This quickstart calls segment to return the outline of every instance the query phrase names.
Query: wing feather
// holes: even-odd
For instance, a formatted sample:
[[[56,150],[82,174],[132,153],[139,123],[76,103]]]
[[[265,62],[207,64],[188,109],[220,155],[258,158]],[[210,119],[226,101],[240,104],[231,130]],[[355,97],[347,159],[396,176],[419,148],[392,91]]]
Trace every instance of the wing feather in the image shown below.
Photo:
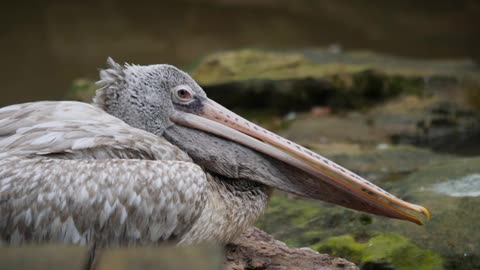
[[[77,102],[35,102],[10,106],[0,109],[0,156],[22,156],[54,154],[58,157],[62,154],[68,153],[67,158],[94,158],[98,157],[119,158],[131,158],[163,160],[176,160],[191,161],[188,155],[164,139],[142,130],[131,127],[122,121],[89,104]]]
[[[91,105],[77,102],[35,102],[0,108],[0,241],[14,244],[49,241],[86,244],[93,241],[98,245],[152,243],[179,238],[189,230],[204,208],[206,177],[203,171],[191,161],[190,157],[162,138],[135,128]]]
[[[0,238],[0,242],[19,244],[27,242],[43,242],[48,241],[81,244],[87,244],[93,241],[98,245],[137,244],[155,243],[171,240],[179,240],[189,230],[201,213],[205,203],[206,177],[203,171],[191,162],[173,161],[124,160],[66,160],[46,158],[33,159],[14,157],[0,159]]]

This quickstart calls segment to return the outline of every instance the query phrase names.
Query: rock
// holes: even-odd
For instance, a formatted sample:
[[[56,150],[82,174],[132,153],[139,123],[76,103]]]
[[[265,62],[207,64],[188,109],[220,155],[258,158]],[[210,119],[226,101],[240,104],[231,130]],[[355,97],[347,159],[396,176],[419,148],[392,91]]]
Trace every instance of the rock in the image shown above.
[[[408,239],[400,235],[392,233],[378,233],[369,238],[362,238],[356,239],[350,234],[332,237],[315,245],[313,249],[337,256],[347,256],[356,263],[360,265],[362,269],[389,269],[408,270],[412,269],[425,270],[434,270],[443,269],[443,262],[441,257],[437,254],[429,250],[423,249],[414,244]]]
[[[298,79],[310,77],[322,77],[343,74],[354,73],[371,70],[380,70],[389,75],[426,77],[435,80],[442,78],[454,78],[460,76],[476,76],[479,71],[478,67],[473,61],[467,60],[450,61],[436,60],[416,60],[363,51],[343,52],[333,52],[327,49],[318,49],[298,51],[286,51],[280,52],[260,50],[245,49],[241,50],[214,53],[205,57],[193,71],[192,74],[198,82],[204,85],[211,85],[235,81],[242,81],[256,79],[268,79],[272,80],[291,79]]]
[[[319,145],[327,143],[357,144],[373,146],[379,144],[412,144],[417,146],[426,147],[442,152],[464,155],[475,155],[480,154],[480,111],[466,105],[459,94],[455,92],[456,96],[444,95],[439,94],[433,97],[403,96],[373,107],[367,111],[345,113],[341,115],[331,115],[320,118],[306,114],[298,116],[281,134],[290,139],[314,148]]]
[[[361,242],[376,236],[393,233],[406,239],[420,249],[408,249],[417,251],[409,253],[404,252],[404,260],[408,261],[425,257],[426,249],[441,256],[444,269],[480,269],[480,250],[478,246],[480,239],[478,228],[480,197],[480,158],[468,158],[448,157],[444,156],[429,165],[418,166],[410,172],[382,182],[381,186],[396,195],[410,202],[426,206],[430,211],[433,218],[422,226],[415,225],[404,221],[395,220],[354,211],[320,202],[295,198],[290,198],[281,193],[277,193],[271,200],[267,213],[261,219],[257,225],[261,228],[269,232],[276,238],[283,241],[292,246],[307,246],[319,248],[322,252],[330,252],[326,249],[320,249],[320,246],[324,247],[329,240],[348,235]],[[342,256],[349,260],[357,263],[366,262],[346,253],[329,253],[335,256]],[[384,249],[386,257],[389,249]]]
[[[291,270],[310,269],[334,269],[338,270],[342,269],[358,269],[354,264],[344,259],[338,258],[325,254],[321,254],[309,248],[290,248],[282,242],[276,240],[271,236],[264,232],[255,228],[251,228],[233,243],[227,246],[225,268],[226,270],[263,269],[268,270],[287,269]]]
[[[270,201],[269,206],[264,216],[257,222],[257,226],[261,229],[269,232],[274,237],[290,246],[297,247],[312,246],[332,236],[344,234],[351,232],[361,231],[374,221],[376,217],[370,215],[325,203],[317,201],[290,196],[282,192],[275,192]]]
[[[327,156],[332,160],[359,174],[364,176],[371,181],[381,185],[386,181],[392,181],[415,171],[424,166],[454,159],[453,156],[444,154],[435,153],[430,150],[404,145],[397,146],[393,145],[384,144],[373,148],[364,148],[362,153],[348,152],[339,152]]]
[[[385,229],[398,232],[412,239],[419,245],[436,251],[444,257],[446,269],[480,269],[480,249],[478,245],[480,238],[478,231],[478,222],[480,218],[480,212],[477,207],[480,203],[480,158],[475,158],[451,160],[447,162],[442,162],[428,166],[392,185],[391,191],[402,197],[427,207],[431,212],[433,218],[422,227],[414,226],[403,226],[399,223],[389,223],[382,221]]]
[[[374,145],[382,142],[389,143],[389,138],[385,131],[374,128],[368,124],[366,115],[359,113],[350,113],[346,115],[337,115],[325,116],[321,118],[314,117],[310,115],[299,115],[296,120],[291,123],[286,129],[280,132],[282,136],[301,144],[313,148],[320,145],[332,143],[345,144]]]
[[[480,112],[473,108],[469,108],[461,98],[458,93],[453,93],[449,95],[439,94],[433,97],[426,98],[422,98],[414,96],[409,96],[394,100],[384,105],[379,106],[371,110],[368,115],[372,128],[379,129],[391,139],[392,143],[405,143],[429,147],[435,150],[439,151],[455,153],[465,155],[471,155],[480,154]]]
[[[269,109],[284,113],[294,110],[299,111],[306,111],[314,106],[327,106],[338,110],[364,108],[404,93],[424,95],[436,90],[462,85],[466,81],[473,82],[471,87],[478,89],[480,83],[477,79],[480,70],[476,64],[469,60],[449,61],[439,61],[413,60],[366,52],[333,52],[329,50],[316,49],[303,51],[278,52],[255,50],[243,50],[217,53],[206,56],[192,72],[193,77],[203,86],[208,95],[229,108],[238,109]]]

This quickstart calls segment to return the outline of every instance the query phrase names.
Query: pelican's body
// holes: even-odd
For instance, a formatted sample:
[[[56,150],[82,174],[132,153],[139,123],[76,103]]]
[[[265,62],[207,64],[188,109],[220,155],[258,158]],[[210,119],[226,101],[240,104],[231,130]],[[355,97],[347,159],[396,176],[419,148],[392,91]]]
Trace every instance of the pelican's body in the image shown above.
[[[228,242],[253,223],[265,207],[267,200],[266,187],[258,183],[237,179],[222,180],[221,176],[209,174],[194,164],[189,156],[163,138],[135,128],[91,105],[77,102],[38,102],[10,106],[0,110],[0,217],[0,242],[18,244],[34,241],[49,241],[87,244],[91,242],[101,245],[152,243],[169,240],[181,243],[214,242]]]
[[[101,71],[101,85],[93,105],[75,102],[37,102],[10,106],[0,109],[0,242],[6,244],[51,241],[106,246],[121,244],[155,244],[167,241],[178,243],[229,242],[253,223],[265,209],[271,189],[276,188],[292,193],[379,215],[421,223],[421,219],[403,210],[409,210],[429,215],[425,208],[401,200],[337,164],[244,119],[211,100],[189,75],[169,65],[137,66],[121,66],[109,59],[109,68]]]

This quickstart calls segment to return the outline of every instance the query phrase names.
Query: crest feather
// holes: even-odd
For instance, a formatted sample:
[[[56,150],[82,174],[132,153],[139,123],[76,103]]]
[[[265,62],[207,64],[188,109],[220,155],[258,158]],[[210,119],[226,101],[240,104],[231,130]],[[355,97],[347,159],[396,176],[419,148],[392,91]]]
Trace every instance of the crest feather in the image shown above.
[[[110,57],[107,58],[107,68],[103,69],[100,69],[100,80],[95,83],[101,88],[97,89],[95,97],[93,99],[94,104],[103,109],[107,108],[109,101],[109,96],[108,92],[117,91],[119,86],[123,83],[125,76],[125,69],[120,64],[116,62]]]
[[[121,65],[117,63],[110,57],[108,57],[107,60],[107,68],[105,69],[101,69],[100,72],[100,79],[96,84],[103,87],[109,85],[116,84],[121,81],[123,81],[123,79],[125,75],[124,69]]]

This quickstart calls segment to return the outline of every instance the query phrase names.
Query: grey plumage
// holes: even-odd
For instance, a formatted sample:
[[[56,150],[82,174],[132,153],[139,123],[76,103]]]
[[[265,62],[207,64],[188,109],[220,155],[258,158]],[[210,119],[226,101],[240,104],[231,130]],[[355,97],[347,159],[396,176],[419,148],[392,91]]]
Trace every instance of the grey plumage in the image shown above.
[[[230,183],[225,183],[216,176],[207,174],[184,153],[163,138],[135,128],[91,105],[75,102],[37,102],[10,106],[0,110],[0,241],[4,243],[17,244],[48,241],[87,244],[94,243],[98,246],[145,244],[160,243],[167,240],[179,243],[222,242],[230,240],[253,222],[265,206],[266,196],[259,186],[232,179]],[[260,197],[260,203],[253,199],[254,207],[249,207],[235,219],[231,210],[244,207],[243,197]],[[233,198],[229,196],[235,188],[238,198]]]
[[[63,160],[43,158],[25,159],[15,157],[5,159],[0,162],[0,172],[2,196],[3,202],[0,207],[2,218],[0,225],[3,240],[15,245],[36,241],[49,241],[79,244],[97,243],[101,246],[123,244],[147,244],[170,240],[185,240],[181,238],[190,229],[201,213],[206,201],[206,178],[201,169],[191,163],[176,161],[118,160],[101,160],[94,162],[86,160]]]

